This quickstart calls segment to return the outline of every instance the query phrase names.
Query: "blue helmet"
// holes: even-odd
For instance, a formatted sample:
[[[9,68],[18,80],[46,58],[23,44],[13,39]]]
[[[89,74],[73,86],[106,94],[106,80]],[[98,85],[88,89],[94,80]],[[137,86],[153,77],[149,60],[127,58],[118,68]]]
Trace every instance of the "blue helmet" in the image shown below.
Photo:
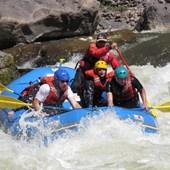
[[[123,78],[127,78],[128,76],[128,71],[124,66],[120,66],[115,69],[115,73],[116,77],[123,79]]]
[[[54,77],[59,81],[69,81],[70,77],[69,79],[69,75],[67,71],[63,69],[59,69],[54,73]]]

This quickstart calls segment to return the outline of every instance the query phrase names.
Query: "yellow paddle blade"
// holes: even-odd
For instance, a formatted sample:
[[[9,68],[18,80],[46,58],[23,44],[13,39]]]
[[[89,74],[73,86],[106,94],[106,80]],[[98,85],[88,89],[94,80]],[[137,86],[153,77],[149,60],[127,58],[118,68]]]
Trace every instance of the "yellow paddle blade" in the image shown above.
[[[150,109],[151,114],[155,117],[158,117],[159,116],[158,112],[154,109]]]
[[[167,103],[164,103],[158,106],[152,106],[152,108],[157,109],[163,112],[170,112],[170,102],[165,102]]]
[[[59,61],[61,63],[62,63],[66,60],[64,58],[60,58]]]
[[[30,108],[31,105],[32,107],[32,104],[26,103],[21,101],[14,98],[13,98],[6,96],[2,96],[1,94],[0,99],[0,109],[8,109],[6,108],[11,109],[15,109],[26,106],[26,107]]]
[[[160,105],[161,106],[170,106],[170,102],[169,101],[167,102]]]
[[[2,92],[3,91],[7,91],[13,93],[14,91],[8,88],[1,83],[0,84],[0,91]]]
[[[147,104],[150,109],[151,107],[150,111],[151,113],[154,117],[158,117],[159,115],[157,111],[156,112],[155,108],[153,108],[148,100],[147,99]]]

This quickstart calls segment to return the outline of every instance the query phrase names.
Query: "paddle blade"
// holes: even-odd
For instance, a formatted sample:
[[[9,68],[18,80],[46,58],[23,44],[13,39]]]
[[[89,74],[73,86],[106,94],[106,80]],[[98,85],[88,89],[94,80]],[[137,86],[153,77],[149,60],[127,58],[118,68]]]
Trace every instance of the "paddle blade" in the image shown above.
[[[153,106],[154,109],[157,109],[163,112],[170,112],[170,102],[165,102],[167,103],[164,103],[159,106]]]
[[[7,91],[13,93],[14,91],[8,88],[1,83],[0,84],[0,92],[5,91]]]
[[[158,117],[159,115],[157,111],[156,112],[155,108],[151,107],[151,104],[150,103],[147,99],[147,105],[152,108],[150,109],[150,113],[155,117]]]
[[[170,102],[166,102],[166,103],[161,104],[161,106],[165,106],[170,107]]]
[[[13,98],[6,96],[0,96],[0,109],[15,109],[26,106],[26,107],[31,108],[29,107],[33,105],[32,104],[26,103],[21,101],[14,98]]]

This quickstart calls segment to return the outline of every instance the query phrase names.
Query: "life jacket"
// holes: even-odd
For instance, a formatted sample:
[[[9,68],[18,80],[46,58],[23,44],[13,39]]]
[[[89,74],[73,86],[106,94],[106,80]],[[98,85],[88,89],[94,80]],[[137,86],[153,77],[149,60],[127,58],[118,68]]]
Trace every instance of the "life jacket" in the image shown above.
[[[100,47],[100,48],[96,46],[96,43],[91,43],[88,48],[86,53],[82,60],[80,60],[80,66],[83,70],[87,70],[92,69],[97,61],[100,60],[101,57],[105,55],[106,55],[106,53],[110,50],[109,48],[104,46],[105,47]]]
[[[35,95],[39,89],[41,84],[39,83],[41,82],[39,82],[32,84],[30,82],[30,86],[26,87],[21,93],[21,97],[20,95],[19,99],[25,102],[32,102],[35,96]]]
[[[21,94],[22,94],[23,97],[22,97],[24,101],[28,102],[32,102],[32,100],[33,100],[41,85],[46,84],[48,84],[50,87],[50,92],[45,101],[44,104],[54,104],[59,103],[59,104],[63,102],[67,97],[67,89],[63,92],[54,86],[53,81],[54,83],[54,76],[49,76],[41,78],[39,83],[33,84],[23,90]]]
[[[115,55],[113,51],[110,51],[105,54],[107,55],[102,56],[100,59],[105,61],[106,62],[111,65],[114,70],[116,69],[116,67],[120,66],[120,62],[119,61]]]
[[[44,104],[48,105],[51,104],[57,104],[55,103],[60,104],[64,102],[64,101],[67,97],[67,88],[64,92],[60,92],[62,91],[58,88],[54,86],[54,76],[50,76],[48,77],[43,77],[41,80],[42,84],[48,84],[50,87],[50,92],[45,101],[44,100]]]
[[[102,84],[100,77],[95,73],[94,69],[90,69],[92,70],[87,70],[85,73],[86,76],[92,77],[94,81],[95,87],[98,87],[104,90],[106,89],[106,85],[108,81],[109,83],[114,75],[114,72],[112,71],[106,74],[105,80],[106,79],[103,85],[103,82]]]
[[[111,88],[114,98],[114,102],[119,102],[119,103],[128,101],[134,99],[138,98],[138,94],[136,90],[133,86],[131,82],[131,77],[128,78],[128,83],[127,85],[122,87],[118,85],[114,77],[114,79],[113,79],[111,83],[112,83],[112,90]]]

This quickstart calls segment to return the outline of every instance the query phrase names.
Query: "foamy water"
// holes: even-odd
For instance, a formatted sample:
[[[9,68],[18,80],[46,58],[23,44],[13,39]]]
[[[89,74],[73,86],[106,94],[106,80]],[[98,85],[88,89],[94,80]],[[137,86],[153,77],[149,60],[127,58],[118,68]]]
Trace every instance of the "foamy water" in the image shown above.
[[[170,170],[170,164],[169,162],[170,158],[170,113],[163,112],[159,112],[158,122],[160,130],[159,134],[149,135],[144,135],[139,127],[135,125],[130,125],[127,123],[118,119],[113,113],[105,112],[99,116],[92,119],[85,120],[81,122],[79,131],[77,132],[68,131],[63,137],[61,137],[52,143],[47,147],[39,144],[35,141],[29,143],[23,140],[15,140],[9,135],[0,130],[0,170],[149,170]],[[169,76],[170,70],[170,64],[165,65],[167,66],[154,68],[152,65],[140,66],[130,66],[131,70],[135,73],[136,77],[141,81],[146,90],[148,98],[152,105],[158,105],[164,102],[170,101],[170,80]],[[75,62],[70,62],[65,65],[75,67]]]

